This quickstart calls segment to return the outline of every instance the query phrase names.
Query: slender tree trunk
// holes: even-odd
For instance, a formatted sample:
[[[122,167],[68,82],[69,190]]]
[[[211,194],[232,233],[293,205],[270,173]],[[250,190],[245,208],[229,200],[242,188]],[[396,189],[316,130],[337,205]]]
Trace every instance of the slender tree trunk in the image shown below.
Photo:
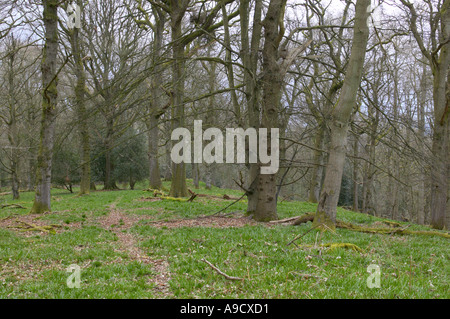
[[[318,129],[315,135],[314,142],[313,161],[313,165],[312,176],[310,182],[310,186],[308,200],[312,203],[317,203],[320,195],[322,177],[323,175],[323,153],[321,150],[323,146],[323,142],[325,133],[325,126],[323,121],[321,121],[318,127]]]
[[[438,35],[440,37],[431,39],[431,48],[426,48],[424,40],[418,31],[417,24],[418,15],[412,3],[406,0],[401,0],[404,6],[408,8],[411,14],[410,23],[411,30],[424,56],[428,59],[433,76],[433,91],[434,113],[432,152],[430,175],[431,194],[430,199],[431,221],[431,227],[438,229],[443,229],[446,223],[447,205],[449,177],[447,172],[450,159],[449,160],[447,151],[450,142],[447,131],[449,126],[448,83],[448,70],[450,66],[450,44],[448,40],[450,36],[450,0],[443,1],[436,16],[431,18],[428,26],[431,30],[430,34],[434,36]]]
[[[149,186],[153,189],[160,189],[162,186],[161,175],[158,158],[159,150],[159,128],[158,126],[161,109],[161,101],[162,91],[160,88],[160,80],[163,70],[161,66],[161,62],[163,39],[163,34],[166,22],[165,14],[158,8],[153,7],[153,11],[156,20],[154,27],[155,32],[153,46],[153,66],[154,70],[152,75],[151,86],[151,102],[149,108],[150,117],[146,124],[149,131],[148,136],[149,177]]]
[[[426,65],[427,64],[423,63],[422,75],[421,77],[419,93],[418,114],[418,133],[420,141],[418,147],[419,153],[423,158],[424,154],[425,132],[425,117],[426,95]],[[422,171],[419,175],[419,182],[417,188],[417,223],[420,225],[425,225],[425,182],[426,176]]]
[[[366,147],[366,151],[368,156],[368,160],[366,164],[366,176],[365,181],[366,185],[365,200],[365,208],[364,213],[375,216],[376,212],[373,196],[374,184],[373,186],[376,171],[373,163],[375,163],[376,157],[377,132],[379,120],[379,111],[372,106],[369,106],[369,115],[372,119],[370,126],[370,136],[369,143]],[[375,105],[378,105],[377,86],[375,86],[374,89],[375,94],[373,99]],[[375,115],[372,113],[375,112]]]
[[[354,157],[353,170],[353,203],[352,210],[356,212],[359,211],[359,178],[358,174],[359,164],[357,157],[359,156],[359,140],[357,135],[355,134],[354,138],[353,153]]]
[[[8,138],[10,150],[10,167],[12,196],[14,200],[19,199],[20,197],[19,189],[18,168],[19,161],[18,148],[17,116],[16,107],[15,89],[14,74],[15,76],[14,64],[17,51],[16,43],[17,43],[13,36],[11,38],[11,45],[9,55],[9,69],[8,76],[9,108],[9,120],[6,124],[8,129]]]
[[[42,77],[42,115],[39,150],[37,164],[36,184],[35,197],[31,213],[42,213],[51,210],[51,174],[54,139],[55,118],[57,111],[57,79],[58,81],[57,66],[58,36],[58,18],[57,14],[58,0],[43,0],[43,19],[45,32],[43,54],[41,65]]]
[[[228,84],[230,88],[235,88],[234,75],[234,71],[232,62],[231,47],[230,35],[228,18],[225,6],[226,5],[222,4],[222,16],[224,24],[224,43],[226,47],[225,61],[226,63]],[[230,92],[236,122],[239,127],[243,127],[243,120],[241,116],[241,107],[238,101],[238,99],[235,89]]]
[[[76,81],[75,90],[76,107],[81,144],[81,172],[80,191],[80,195],[89,194],[90,192],[91,175],[90,160],[90,141],[89,130],[87,121],[88,117],[85,101],[85,93],[86,79],[83,61],[81,40],[79,34],[79,29],[75,27],[71,31],[71,43],[74,60]],[[78,6],[82,7],[82,0],[77,1]]]
[[[248,116],[248,125],[253,128],[258,129],[260,125],[259,94],[259,88],[255,76],[257,73],[258,59],[258,55],[261,39],[261,31],[262,27],[261,23],[262,11],[262,0],[256,0],[254,9],[253,24],[251,40],[249,38],[249,11],[249,0],[241,0],[239,9],[241,21],[240,25],[241,37],[241,56],[243,64],[245,68],[244,73],[245,93]],[[247,206],[247,214],[253,214],[256,210],[256,206],[258,199],[258,190],[257,186],[259,177],[259,167],[257,163],[248,163],[249,174],[248,175],[248,182],[246,186],[248,203]],[[245,153],[248,155],[248,148]]]
[[[114,127],[114,123],[111,117],[107,119],[106,130],[107,130],[104,144],[105,150],[105,172],[104,189],[111,190],[118,189],[114,177],[113,173],[114,167],[112,156],[113,143]]]
[[[449,184],[448,168],[450,161],[448,157],[448,150],[450,142],[448,132],[450,123],[449,116],[448,70],[450,66],[450,44],[447,43],[442,49],[439,66],[434,69],[434,90],[433,94],[434,108],[434,118],[435,116],[432,149],[433,158],[431,168],[431,227],[438,229],[443,229],[446,224],[447,205],[448,195],[448,182]],[[450,5],[447,5],[446,14],[445,13],[446,29],[450,28]],[[450,36],[450,33],[447,29],[446,39]]]
[[[368,41],[369,31],[367,23],[368,15],[367,9],[370,4],[370,0],[358,0],[356,4],[356,13],[352,48],[346,76],[343,85],[339,101],[332,113],[331,128],[331,138],[328,164],[326,170],[325,178],[314,221],[314,225],[318,226],[323,224],[332,229],[335,229],[336,217],[336,211],[340,192],[340,188],[345,160],[345,147],[347,140],[347,135],[349,122],[352,111],[356,104],[356,97],[360,85],[366,52],[366,46]]]
[[[214,95],[211,95],[208,100],[208,102],[205,119],[203,125],[204,129],[206,129],[214,127],[216,123],[215,118],[215,112],[214,110],[216,106],[215,104],[216,102]],[[208,70],[206,65],[205,67],[208,73],[208,91],[211,93],[216,90],[216,62],[210,62],[210,67]],[[204,163],[205,168],[205,173],[204,177],[205,183],[205,188],[209,190],[212,186],[213,182],[214,163]],[[207,56],[210,57],[212,56],[212,44],[208,48]]]
[[[199,164],[197,163],[193,163],[192,166],[192,170],[193,184],[195,189],[199,189],[200,174],[199,169]]]
[[[148,135],[148,146],[149,168],[149,187],[152,189],[159,189],[162,187],[161,176],[158,159],[158,149],[159,138],[158,117],[154,116],[155,115],[150,114],[150,118],[147,123]]]
[[[166,166],[164,172],[164,180],[167,181],[171,181],[172,179],[172,166],[173,168],[171,157],[171,143],[169,142],[167,142],[165,148],[165,156]]]

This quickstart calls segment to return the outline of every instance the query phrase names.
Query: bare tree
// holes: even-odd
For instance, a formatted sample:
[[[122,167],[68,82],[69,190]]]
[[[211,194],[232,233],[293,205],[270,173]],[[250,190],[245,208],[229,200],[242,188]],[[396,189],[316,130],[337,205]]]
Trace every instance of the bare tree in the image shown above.
[[[355,106],[357,93],[360,85],[366,52],[366,47],[369,35],[369,29],[367,24],[368,14],[367,9],[370,4],[370,0],[358,0],[356,4],[354,32],[351,54],[346,74],[338,103],[331,114],[331,136],[329,156],[325,177],[314,222],[315,225],[325,225],[331,229],[335,228],[336,218],[336,210],[338,202],[345,158],[345,148],[347,140],[348,127],[350,118],[352,111]]]
[[[446,0],[442,3],[435,4],[431,1],[425,1],[428,7],[429,13],[430,47],[427,47],[423,34],[421,34],[418,28],[418,14],[413,4],[406,0],[401,0],[402,4],[408,9],[410,15],[409,20],[411,30],[424,57],[427,59],[433,75],[433,92],[434,114],[432,151],[433,157],[431,163],[431,226],[438,229],[443,229],[446,223],[446,219],[448,195],[448,185],[449,181],[448,170],[450,160],[448,157],[448,150],[450,141],[448,138],[449,122],[448,91],[448,70],[450,67],[450,1]]]
[[[57,63],[58,43],[58,0],[43,0],[44,43],[43,53],[41,65],[42,79],[42,117],[39,150],[37,162],[36,186],[34,203],[31,212],[34,213],[41,213],[51,210],[51,197],[50,193],[51,187],[51,174],[54,139],[54,135],[55,121],[57,109],[57,97],[58,93],[57,89],[58,73]]]

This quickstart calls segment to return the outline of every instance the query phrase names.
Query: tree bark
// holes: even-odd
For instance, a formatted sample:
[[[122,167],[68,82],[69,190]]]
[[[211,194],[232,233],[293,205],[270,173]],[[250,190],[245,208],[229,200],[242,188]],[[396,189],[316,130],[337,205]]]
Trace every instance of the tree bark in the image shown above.
[[[278,52],[280,44],[284,31],[284,16],[286,0],[271,0],[263,23],[264,31],[263,63],[262,66],[262,88],[263,92],[262,103],[262,111],[261,128],[266,128],[269,135],[267,139],[268,154],[273,152],[271,140],[270,136],[272,128],[278,128],[279,124],[278,116],[284,75],[278,63]],[[266,174],[260,173],[257,184],[258,194],[258,198],[254,215],[254,219],[258,221],[268,221],[277,219],[276,184],[276,173]]]
[[[357,157],[359,156],[359,141],[358,136],[356,133],[354,136],[353,155],[354,155],[353,172],[353,203],[352,210],[356,212],[360,211],[359,210],[359,178],[358,173],[359,165]]]
[[[37,164],[36,182],[35,197],[31,213],[43,213],[51,210],[51,174],[54,139],[55,118],[57,111],[57,83],[58,79],[57,68],[58,34],[58,18],[57,14],[58,0],[43,0],[43,19],[45,32],[43,54],[41,65],[42,79],[42,115],[39,150]]]
[[[358,0],[356,4],[355,22],[352,49],[347,71],[339,100],[331,116],[331,138],[328,162],[324,181],[314,221],[314,226],[319,226],[324,225],[331,229],[335,229],[336,217],[336,211],[340,192],[340,188],[345,160],[345,149],[349,122],[352,111],[356,104],[356,97],[360,85],[364,63],[369,33],[369,29],[367,24],[368,14],[367,9],[370,4],[370,0]]]
[[[113,171],[114,169],[114,165],[112,157],[113,142],[114,130],[114,122],[112,118],[108,117],[106,122],[106,136],[104,141],[105,153],[105,170],[104,189],[109,190],[114,190],[118,188],[114,179]]]
[[[239,9],[241,22],[240,24],[241,30],[241,56],[244,67],[244,77],[246,104],[248,116],[248,126],[253,128],[258,129],[260,125],[259,94],[259,89],[256,78],[258,62],[258,55],[261,39],[261,31],[262,27],[261,23],[262,11],[262,0],[256,0],[254,10],[252,33],[251,40],[249,37],[249,14],[250,10],[249,6],[250,0],[241,0]],[[247,214],[253,214],[256,210],[256,206],[258,199],[258,190],[257,185],[259,177],[259,168],[257,163],[247,163],[248,170],[247,197],[248,201],[247,208]],[[248,148],[245,153],[248,155]],[[248,161],[248,156],[245,157]]]
[[[87,121],[88,117],[85,100],[85,95],[86,77],[83,63],[82,46],[78,28],[74,27],[71,31],[70,37],[74,62],[74,66],[76,79],[75,94],[76,107],[81,145],[81,168],[80,195],[89,194],[90,192],[91,173],[90,162],[90,141],[89,130]],[[77,1],[78,6],[82,7],[82,0]]]
[[[432,148],[432,152],[433,156],[431,168],[431,227],[438,229],[444,229],[446,225],[447,203],[449,195],[448,193],[449,183],[448,167],[450,164],[450,160],[448,156],[448,150],[450,142],[449,135],[449,112],[448,71],[450,67],[450,44],[448,40],[450,36],[450,1],[446,0],[441,9],[442,15],[441,26],[442,32],[441,41],[447,41],[443,46],[438,60],[432,57],[433,85],[434,119],[434,126]]]
[[[322,177],[323,175],[323,154],[322,150],[325,131],[324,121],[320,121],[314,139],[313,163],[312,176],[310,182],[310,187],[309,192],[308,201],[312,203],[317,203],[320,195]]]
[[[182,30],[182,25],[181,23],[186,11],[189,1],[170,0],[170,2],[172,11],[170,13],[171,17],[172,47],[173,58],[172,67],[173,99],[174,116],[172,119],[172,130],[179,128],[184,126],[185,115],[184,108],[185,68],[184,44],[181,42]],[[183,162],[178,164],[173,164],[172,181],[170,191],[170,196],[175,197],[184,197],[188,195],[186,181],[186,176],[185,163]]]
[[[425,118],[426,96],[426,66],[423,62],[422,74],[420,84],[419,94],[418,113],[418,133],[420,140],[418,147],[419,154],[424,154],[425,128]],[[421,172],[419,178],[419,182],[417,188],[417,222],[420,226],[425,224],[425,183],[426,175]]]
[[[9,167],[11,178],[11,186],[13,201],[20,198],[19,188],[18,169],[19,162],[18,145],[17,119],[16,100],[15,95],[16,95],[14,78],[15,72],[14,68],[17,51],[17,42],[12,35],[11,38],[11,46],[9,51],[8,89],[9,97],[8,95],[9,105],[9,119],[6,123],[8,130],[8,138],[10,150],[10,167]]]
[[[149,186],[153,189],[160,189],[162,186],[161,175],[158,158],[159,150],[159,128],[158,126],[161,109],[161,100],[162,92],[159,81],[162,75],[163,69],[161,65],[161,61],[163,40],[163,34],[166,20],[165,15],[159,8],[154,7],[152,8],[155,18],[154,30],[153,55],[153,72],[151,82],[151,102],[149,106],[149,119],[146,123],[148,131],[148,146],[149,168]]]

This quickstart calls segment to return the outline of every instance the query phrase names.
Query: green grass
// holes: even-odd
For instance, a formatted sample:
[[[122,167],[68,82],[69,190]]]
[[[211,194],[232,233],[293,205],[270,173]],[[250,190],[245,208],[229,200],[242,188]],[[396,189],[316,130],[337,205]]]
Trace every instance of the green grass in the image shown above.
[[[141,251],[152,259],[168,260],[171,277],[169,298],[409,298],[449,298],[449,240],[445,238],[419,235],[386,235],[361,233],[338,228],[335,233],[312,230],[291,245],[286,245],[298,235],[306,233],[311,227],[311,222],[300,226],[267,226],[263,224],[238,228],[185,227],[181,228],[157,228],[148,221],[159,221],[213,214],[231,202],[222,200],[198,197],[191,203],[170,200],[142,201],[142,197],[151,197],[152,193],[141,190],[99,191],[80,197],[56,188],[52,194],[52,213],[43,215],[40,219],[49,224],[60,224],[64,231],[53,234],[34,233],[26,235],[9,228],[0,228],[0,298],[166,298],[155,290],[151,280],[156,274],[151,264],[140,263],[118,248],[118,236],[113,230],[102,228],[97,219],[107,214],[112,203],[116,209],[129,215],[144,218],[126,231],[134,236]],[[6,196],[0,197],[0,202],[17,203],[28,209],[8,208],[0,209],[0,219],[10,216],[14,218],[26,215],[32,204],[33,194],[24,192],[19,201],[12,201]],[[281,202],[278,206],[279,218],[285,218],[315,211],[315,204],[299,202]],[[338,219],[367,226],[380,219],[338,208]],[[73,263],[81,267],[81,289],[69,288],[66,283],[70,273],[65,270]],[[381,269],[380,288],[367,288],[367,266],[377,264]],[[363,253],[341,248],[332,250],[318,246],[327,243],[352,243],[361,248]],[[206,191],[203,186],[198,192],[202,194],[240,196],[242,192],[215,188]],[[208,260],[226,274],[245,279],[241,281],[230,281],[209,267],[202,259]],[[245,211],[247,201],[242,200],[223,212]],[[410,230],[430,230],[425,226],[412,225]],[[121,219],[116,227],[125,224]]]

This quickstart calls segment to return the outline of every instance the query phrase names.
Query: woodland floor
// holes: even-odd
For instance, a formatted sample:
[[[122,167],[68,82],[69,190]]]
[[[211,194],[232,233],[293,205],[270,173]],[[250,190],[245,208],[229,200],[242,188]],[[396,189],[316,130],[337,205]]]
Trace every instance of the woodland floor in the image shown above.
[[[21,193],[21,200],[11,201],[8,194],[0,196],[0,272],[0,298],[434,298],[449,299],[449,241],[444,230],[437,236],[428,233],[415,235],[396,232],[370,233],[338,228],[335,232],[323,232],[311,228],[310,221],[293,227],[292,223],[258,223],[242,213],[246,206],[245,200],[240,200],[226,210],[220,211],[242,195],[237,191],[214,188],[209,191],[203,189],[195,190],[190,186],[198,195],[191,201],[174,199],[153,191],[139,190],[97,191],[88,196],[78,196],[62,190],[55,189],[52,196],[53,211],[42,215],[28,214],[33,198],[33,193]],[[431,231],[428,227],[404,223],[394,226],[379,218],[339,209],[338,217],[341,221],[372,229],[406,229],[414,231]],[[315,204],[283,201],[279,205],[280,219],[292,217],[314,212]],[[68,288],[67,281],[69,264],[80,266],[81,288]],[[377,265],[380,270],[380,288],[368,288],[368,265]]]

